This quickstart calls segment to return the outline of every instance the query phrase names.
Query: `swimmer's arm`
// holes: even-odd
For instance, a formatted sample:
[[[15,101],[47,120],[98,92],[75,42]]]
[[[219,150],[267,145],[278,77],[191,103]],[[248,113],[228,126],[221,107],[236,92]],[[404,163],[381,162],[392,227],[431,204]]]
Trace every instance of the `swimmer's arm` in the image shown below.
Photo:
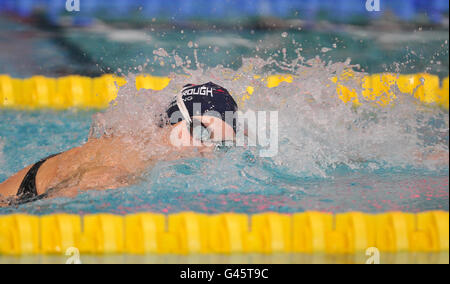
[[[91,169],[83,174],[78,187],[83,191],[92,190],[102,190],[115,189],[131,185],[133,182],[130,173],[124,169],[120,167],[113,167],[101,166]]]
[[[36,187],[39,195],[45,193],[48,188],[53,188],[59,184],[64,184],[64,181],[76,176],[80,173],[80,169],[87,160],[82,158],[90,154],[95,156],[95,149],[92,152],[92,148],[102,148],[103,144],[98,140],[96,141],[91,141],[79,147],[73,148],[54,157],[47,160],[40,168],[36,176]],[[0,195],[2,198],[0,202],[5,204],[5,200],[16,196],[20,186],[27,174],[33,165],[30,165],[12,176],[2,183],[0,185]],[[60,171],[58,175],[58,168],[60,168]],[[79,179],[74,182],[78,183]]]
[[[100,191],[120,188],[134,184],[137,181],[127,171],[122,168],[103,166],[100,166],[81,170],[69,177],[48,189],[47,194],[49,198],[56,197],[67,197],[74,198],[79,192],[86,191]]]
[[[63,162],[72,161],[72,165],[77,163],[75,157],[80,156],[83,146],[80,146],[59,154],[58,155],[48,159],[40,168],[36,176],[36,188],[39,195],[45,193],[47,189],[55,179],[57,172],[58,167],[61,163],[64,168],[69,167]],[[33,166],[35,164],[32,164],[15,174],[4,182],[0,184],[0,195],[7,199],[11,198],[16,196],[20,186],[24,179],[26,175]]]
[[[130,178],[131,174],[129,169],[130,165],[135,165],[132,172],[136,174],[140,165],[137,162],[133,155],[129,156],[131,160],[126,167],[119,166],[125,163],[120,161],[117,155],[113,156],[112,154],[121,152],[124,148],[118,139],[91,139],[85,144],[67,151],[47,160],[40,168],[36,176],[36,187],[39,195],[46,193],[50,189],[52,192],[51,196],[69,196],[76,195],[77,191],[92,190],[99,190],[114,189],[132,184],[134,178]],[[33,165],[30,165],[0,184],[0,201],[1,207],[8,203],[8,200],[15,197],[24,178]],[[110,157],[111,163],[107,158],[97,162],[97,156],[106,157]]]

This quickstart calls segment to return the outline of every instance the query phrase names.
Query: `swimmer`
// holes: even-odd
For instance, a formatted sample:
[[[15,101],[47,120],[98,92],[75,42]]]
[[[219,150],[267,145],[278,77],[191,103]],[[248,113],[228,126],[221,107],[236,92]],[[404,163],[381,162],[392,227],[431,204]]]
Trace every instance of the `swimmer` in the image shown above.
[[[164,157],[147,160],[143,158],[138,149],[131,144],[123,141],[123,137],[109,136],[103,136],[99,138],[91,138],[83,145],[59,154],[53,155],[25,168],[0,184],[0,207],[20,205],[51,197],[75,197],[79,191],[115,189],[128,186],[139,182],[139,177],[159,161],[168,161],[200,155],[207,155],[212,152],[216,144],[230,141],[234,141],[236,137],[236,120],[234,116],[238,109],[236,102],[225,88],[211,82],[201,85],[186,85],[181,92],[172,102],[162,116],[161,128],[163,138],[158,141],[147,141],[145,146],[153,147],[164,146],[170,150],[166,151]]]

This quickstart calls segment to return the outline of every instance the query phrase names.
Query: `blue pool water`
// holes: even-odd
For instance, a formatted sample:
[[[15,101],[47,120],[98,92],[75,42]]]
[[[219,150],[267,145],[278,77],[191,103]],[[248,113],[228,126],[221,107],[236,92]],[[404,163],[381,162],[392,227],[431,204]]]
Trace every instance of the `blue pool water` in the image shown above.
[[[291,28],[268,30],[246,27],[238,29],[207,25],[196,28],[187,26],[161,26],[156,23],[145,21],[142,27],[114,25],[105,23],[100,23],[84,29],[68,28],[55,38],[55,34],[0,15],[0,73],[22,78],[30,77],[38,74],[53,77],[77,74],[96,76],[105,73],[112,73],[119,69],[135,72],[138,65],[147,65],[144,72],[156,75],[166,75],[173,71],[174,58],[166,58],[164,65],[153,61],[153,51],[163,47],[171,55],[175,53],[182,58],[188,57],[193,60],[195,51],[200,62],[210,67],[221,65],[235,69],[241,66],[243,57],[272,57],[279,60],[283,57],[282,50],[286,49],[286,57],[291,60],[298,56],[297,51],[301,48],[301,55],[307,59],[318,57],[324,61],[343,62],[349,58],[363,70],[369,73],[391,72],[398,73],[412,73],[427,72],[438,75],[442,78],[449,75],[448,29],[426,29],[421,27],[404,29],[395,23],[383,21],[386,26],[377,25],[366,27],[344,25],[320,24],[316,27]]]
[[[399,98],[392,107],[380,108],[368,103],[356,109],[337,100],[336,88],[328,80],[349,66],[349,59],[358,72],[433,73],[442,78],[448,76],[448,30],[415,28],[407,31],[393,27],[319,26],[317,30],[293,28],[273,31],[246,29],[239,30],[217,28],[197,31],[187,27],[146,26],[136,29],[100,23],[85,29],[68,29],[58,36],[8,18],[0,18],[1,35],[5,39],[0,46],[0,72],[16,77],[27,77],[38,74],[55,77],[70,74],[97,75],[105,73],[115,73],[126,76],[129,71],[165,75],[175,73],[171,85],[158,96],[172,96],[187,82],[182,73],[191,75],[190,83],[213,81],[226,87],[238,98],[245,94],[247,86],[255,86],[255,94],[243,109],[279,111],[279,154],[272,158],[260,158],[254,149],[234,149],[224,153],[217,153],[213,159],[195,159],[158,163],[155,168],[148,170],[139,183],[131,187],[101,192],[81,193],[74,199],[45,200],[15,208],[0,208],[0,214],[17,213],[49,214],[54,212],[81,213],[107,212],[121,214],[139,212],[171,213],[188,210],[212,213],[233,211],[247,213],[273,211],[289,213],[316,210],[331,212],[363,211],[367,212],[449,210],[448,167],[449,122],[448,111],[431,106],[423,106],[406,94],[394,93]],[[67,150],[86,142],[95,113],[91,111],[17,111],[0,109],[0,182],[25,167],[49,155]],[[118,107],[109,109],[104,115],[105,126],[119,133],[129,130],[140,134],[145,126],[133,122],[150,119],[146,109],[154,111],[155,100],[147,99],[154,94],[142,94],[140,100],[136,99],[135,90],[121,90]],[[296,82],[269,90],[253,76],[280,73],[296,74]],[[417,161],[417,156],[438,154],[440,163],[433,160]]]
[[[328,212],[344,212],[356,210],[367,212],[382,212],[390,210],[400,210],[410,212],[440,209],[449,211],[448,166],[435,170],[389,167],[372,170],[365,169],[353,170],[344,167],[332,170],[327,178],[288,173],[269,159],[258,158],[248,151],[222,154],[212,161],[207,159],[195,159],[159,164],[145,175],[142,182],[132,187],[102,192],[81,193],[74,199],[65,199],[45,200],[15,208],[0,208],[0,214],[19,213],[45,214],[59,212],[86,214],[98,212],[106,212],[120,214],[139,212],[148,212],[171,213],[190,210],[204,213],[233,212],[252,213],[270,211],[289,213],[316,210]],[[15,172],[47,155],[66,150],[85,142],[89,132],[92,112],[75,111],[57,112],[27,112],[0,110],[0,182]]]

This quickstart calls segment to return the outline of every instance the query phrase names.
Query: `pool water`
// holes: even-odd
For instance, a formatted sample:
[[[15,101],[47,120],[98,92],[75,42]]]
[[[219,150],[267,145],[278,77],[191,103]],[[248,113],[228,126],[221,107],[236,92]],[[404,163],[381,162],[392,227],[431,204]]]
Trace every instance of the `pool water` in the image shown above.
[[[339,27],[321,30],[300,30],[294,29],[269,31],[261,30],[245,30],[240,31],[215,29],[198,31],[171,29],[153,32],[149,29],[135,30],[123,30],[102,27],[84,30],[70,30],[65,35],[65,40],[95,58],[102,70],[109,72],[120,69],[134,71],[136,66],[145,64],[148,58],[152,59],[153,49],[164,48],[170,55],[173,51],[182,58],[193,58],[196,49],[198,60],[209,67],[220,65],[236,69],[242,65],[241,57],[256,57],[267,58],[271,56],[280,59],[284,56],[289,59],[297,58],[296,50],[301,48],[301,55],[308,59],[318,57],[324,61],[342,62],[350,58],[353,63],[360,65],[362,70],[369,73],[391,72],[400,73],[430,72],[441,77],[448,76],[448,31],[433,30],[423,31],[418,29],[414,31],[390,30],[374,27],[368,29],[353,27]],[[169,60],[162,66],[157,62],[151,62],[145,71],[155,75],[166,75],[173,70],[174,60]],[[281,53],[286,48],[286,54]]]
[[[186,211],[211,213],[230,212],[253,213],[271,211],[287,213],[315,210],[334,213],[356,211],[373,213],[397,210],[412,212],[428,210],[449,210],[449,168],[448,164],[449,124],[448,110],[421,104],[408,94],[393,90],[397,98],[394,104],[384,108],[360,98],[363,105],[356,108],[337,99],[336,86],[330,83],[330,78],[342,74],[343,70],[355,69],[356,77],[375,72],[413,73],[428,72],[443,77],[448,76],[448,31],[408,31],[361,27],[343,26],[321,30],[222,30],[194,31],[171,29],[154,31],[149,28],[127,30],[101,25],[85,29],[68,29],[58,36],[0,18],[9,23],[0,25],[11,37],[22,38],[24,51],[13,56],[14,46],[4,44],[0,59],[0,72],[19,77],[26,77],[38,74],[57,76],[73,73],[92,74],[96,72],[129,76],[128,72],[168,75],[172,78],[170,85],[162,92],[138,91],[127,85],[120,90],[116,105],[100,113],[85,110],[51,111],[21,111],[0,109],[0,182],[25,167],[49,155],[67,150],[86,142],[92,125],[100,134],[110,128],[113,134],[144,133],[155,126],[154,115],[162,110],[160,97],[171,98],[186,83],[215,82],[226,87],[238,101],[243,110],[277,111],[279,115],[279,150],[276,156],[269,158],[259,157],[257,149],[238,148],[216,153],[213,159],[200,158],[159,163],[144,174],[137,185],[116,190],[80,193],[75,199],[63,198],[39,201],[14,208],[0,208],[0,214],[18,213],[45,214],[60,212],[83,214],[101,212],[122,214],[138,212],[172,213]],[[295,74],[296,82],[269,89],[258,78],[281,73]],[[77,61],[60,46],[68,46],[84,55],[85,61]],[[244,102],[248,86],[254,86],[254,94]],[[65,60],[47,60],[48,54],[56,54]],[[438,155],[438,159],[418,159],[429,154]],[[361,94],[361,86],[350,85]]]
[[[97,76],[104,73],[116,72],[118,68],[128,71],[137,72],[137,66],[146,64],[145,72],[155,75],[166,75],[173,71],[173,57],[163,63],[153,60],[153,51],[163,47],[170,54],[175,53],[184,59],[187,55],[193,61],[194,51],[200,62],[210,67],[220,65],[236,69],[242,65],[242,57],[281,58],[285,56],[291,59],[297,57],[296,50],[301,49],[301,55],[308,60],[317,57],[324,61],[342,62],[350,58],[354,64],[359,64],[364,71],[372,74],[381,72],[412,73],[427,72],[444,77],[449,75],[448,28],[426,28],[410,26],[406,28],[395,22],[384,21],[384,25],[374,25],[364,26],[323,23],[316,26],[309,26],[267,30],[241,26],[222,26],[198,25],[188,26],[149,22],[137,26],[133,24],[100,22],[84,28],[65,28],[61,30],[49,30],[27,24],[9,17],[0,16],[0,39],[4,40],[0,48],[0,73],[22,78],[37,75],[42,75],[55,77],[74,74]],[[286,54],[281,53],[284,47]]]
[[[361,162],[352,169],[343,161],[323,166],[322,171],[315,171],[314,167],[302,166],[305,170],[299,170],[294,163],[288,168],[274,158],[259,158],[257,152],[247,149],[235,149],[225,153],[219,153],[212,159],[200,158],[160,163],[144,175],[141,182],[131,187],[114,190],[81,193],[74,199],[60,198],[52,200],[44,200],[14,208],[0,208],[0,214],[20,213],[45,214],[60,212],[80,214],[103,212],[118,214],[141,212],[173,213],[183,211],[191,211],[209,213],[231,212],[254,213],[270,211],[290,213],[312,210],[335,213],[352,211],[375,212],[395,211],[416,212],[427,210],[449,210],[449,190],[448,165],[431,167],[423,164],[417,165],[383,161]],[[0,182],[24,167],[48,155],[66,150],[84,143],[88,136],[94,112],[73,110],[60,112],[44,111],[39,112],[0,110]],[[448,118],[444,111],[434,109],[438,114],[433,119],[435,125],[444,124],[443,143],[448,145]],[[285,151],[302,159],[298,153],[286,146],[280,145],[280,156]],[[329,151],[327,142],[319,142],[318,147],[323,147],[322,151]],[[325,159],[317,154],[313,159]]]

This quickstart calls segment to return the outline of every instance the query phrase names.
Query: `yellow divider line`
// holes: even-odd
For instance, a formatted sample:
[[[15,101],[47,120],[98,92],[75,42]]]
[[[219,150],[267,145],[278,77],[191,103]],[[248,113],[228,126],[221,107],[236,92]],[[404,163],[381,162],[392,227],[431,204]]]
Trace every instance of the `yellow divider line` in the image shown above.
[[[0,108],[31,109],[49,108],[56,109],[79,108],[95,108],[99,109],[106,108],[110,102],[116,98],[119,86],[126,84],[126,79],[112,75],[106,75],[96,78],[77,76],[69,76],[56,79],[37,76],[26,79],[15,79],[5,75],[0,75]],[[348,70],[338,77],[330,78],[330,83],[335,84],[338,97],[345,103],[361,104],[359,98],[374,102],[381,106],[386,106],[396,102],[395,89],[403,93],[410,94],[422,103],[431,103],[449,109],[449,80],[448,76],[441,83],[438,76],[425,73],[421,74],[401,75],[389,73],[369,75],[362,78],[357,77],[353,71]],[[136,79],[136,86],[138,90],[142,88],[147,89],[162,90],[169,84],[170,79],[166,77],[157,77],[149,75],[139,75]],[[262,78],[268,88],[278,87],[282,82],[291,83],[295,81],[295,77],[291,75],[274,75],[267,78]],[[253,86],[247,86],[247,94],[240,99],[245,102],[255,91]],[[351,86],[355,84],[362,87],[361,95]]]
[[[76,215],[58,214],[40,217],[25,215],[14,215],[0,216],[0,255],[61,254],[71,247],[77,247],[82,254],[115,254],[119,253],[140,254],[196,254],[219,253],[223,254],[242,253],[312,253],[351,254],[362,252],[371,247],[376,247],[382,252],[449,252],[449,212],[434,211],[414,214],[410,213],[392,212],[374,215],[355,212],[334,215],[316,212],[307,212],[290,215],[274,213],[257,214],[252,216],[230,213],[210,215],[188,212],[165,216],[160,214],[144,213],[122,216],[106,214],[87,215],[83,217]]]

